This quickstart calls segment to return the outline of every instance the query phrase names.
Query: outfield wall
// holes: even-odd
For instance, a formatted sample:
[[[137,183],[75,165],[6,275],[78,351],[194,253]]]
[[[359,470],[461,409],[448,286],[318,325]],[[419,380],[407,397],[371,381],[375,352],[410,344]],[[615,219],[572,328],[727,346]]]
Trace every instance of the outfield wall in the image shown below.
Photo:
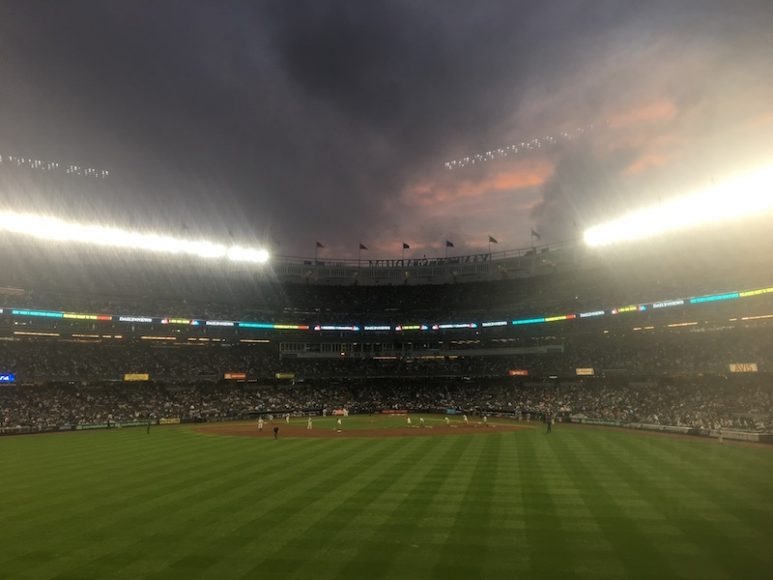
[[[773,443],[773,434],[728,430],[722,429],[722,430],[691,427],[641,423],[627,423],[616,421],[586,418],[570,418],[568,422],[582,424],[617,427],[638,430],[663,432],[667,433],[717,438],[721,438],[729,440],[761,443]]]

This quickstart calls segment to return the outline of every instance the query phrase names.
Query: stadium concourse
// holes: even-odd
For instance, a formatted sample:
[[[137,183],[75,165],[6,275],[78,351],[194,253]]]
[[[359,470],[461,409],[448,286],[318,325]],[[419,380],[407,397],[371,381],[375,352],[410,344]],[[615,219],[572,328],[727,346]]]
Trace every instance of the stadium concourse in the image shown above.
[[[188,274],[142,263],[100,263],[88,255],[75,269],[47,255],[46,267],[32,269],[10,256],[2,273],[0,325],[0,425],[4,433],[75,429],[112,422],[207,421],[253,418],[266,413],[320,414],[344,407],[353,413],[400,409],[425,412],[501,413],[517,417],[536,417],[766,433],[773,427],[773,350],[773,280],[767,278],[769,256],[748,257],[757,267],[733,270],[734,276],[714,260],[693,259],[674,269],[674,259],[654,256],[615,260],[563,259],[568,249],[562,245],[552,263],[550,252],[518,276],[453,284],[336,285],[257,279],[239,271],[198,270]]]

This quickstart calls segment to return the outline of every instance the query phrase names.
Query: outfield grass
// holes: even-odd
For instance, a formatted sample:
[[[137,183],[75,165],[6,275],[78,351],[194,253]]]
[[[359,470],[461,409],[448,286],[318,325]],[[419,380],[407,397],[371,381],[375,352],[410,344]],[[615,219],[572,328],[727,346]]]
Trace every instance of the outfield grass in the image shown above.
[[[772,578],[773,570],[773,450],[588,428],[558,426],[552,435],[536,430],[469,436],[366,439],[258,439],[207,435],[193,432],[189,427],[158,427],[147,436],[144,429],[0,438],[0,577],[18,580],[70,579],[277,578],[331,579],[494,578]]]

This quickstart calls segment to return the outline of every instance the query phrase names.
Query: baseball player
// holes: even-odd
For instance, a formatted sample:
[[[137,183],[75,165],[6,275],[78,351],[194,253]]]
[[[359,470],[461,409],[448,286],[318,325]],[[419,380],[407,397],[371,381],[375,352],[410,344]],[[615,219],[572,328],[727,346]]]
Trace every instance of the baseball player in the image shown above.
[[[408,416],[407,419],[407,426],[411,427],[412,425],[412,420],[410,416]]]
[[[258,418],[257,424],[257,428],[259,432],[262,432],[264,424],[264,422],[262,416]]]
[[[308,430],[312,430],[312,418],[309,416],[307,420],[307,424],[306,429]]]

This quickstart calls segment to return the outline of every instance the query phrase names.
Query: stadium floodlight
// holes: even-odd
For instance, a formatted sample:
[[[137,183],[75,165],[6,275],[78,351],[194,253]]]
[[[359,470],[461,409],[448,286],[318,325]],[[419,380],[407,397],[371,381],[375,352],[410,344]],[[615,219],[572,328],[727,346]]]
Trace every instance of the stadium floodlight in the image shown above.
[[[731,179],[703,191],[652,207],[633,212],[622,217],[586,230],[584,234],[584,241],[591,246],[602,246],[621,242],[637,240],[708,224],[730,221],[773,210],[773,165],[765,168]]]
[[[187,255],[212,259],[221,258],[236,262],[266,263],[270,255],[265,249],[236,246],[229,246],[204,240],[188,240],[160,234],[135,232],[107,226],[70,222],[57,218],[38,215],[5,211],[0,211],[0,231],[24,235],[39,239],[63,242],[72,242],[107,247],[146,251],[157,253],[177,255]]]

